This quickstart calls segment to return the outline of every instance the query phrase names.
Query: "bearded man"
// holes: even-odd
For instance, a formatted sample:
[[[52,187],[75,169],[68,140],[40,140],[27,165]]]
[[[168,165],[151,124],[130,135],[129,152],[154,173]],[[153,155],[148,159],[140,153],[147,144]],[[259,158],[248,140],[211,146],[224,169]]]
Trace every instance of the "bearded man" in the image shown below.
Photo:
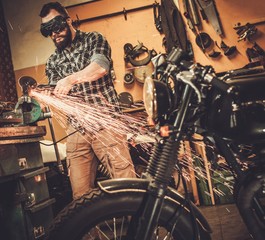
[[[96,31],[87,33],[75,29],[72,24],[72,20],[68,14],[67,10],[58,2],[51,2],[44,5],[41,10],[39,15],[41,18],[41,32],[44,37],[50,37],[56,46],[56,50],[49,58],[46,64],[46,74],[49,80],[49,84],[55,85],[54,94],[60,96],[70,94],[78,95],[88,104],[103,104],[107,101],[112,106],[118,109],[118,98],[112,80],[110,73],[111,57],[111,49],[109,43],[103,35]],[[71,135],[76,130],[70,121],[67,131],[69,135],[67,139],[67,161],[69,164],[69,175],[74,199],[81,196],[94,186],[97,168],[99,161],[103,163],[112,178],[128,178],[135,177],[134,167],[129,152],[126,140],[126,136],[123,136],[116,132],[98,127],[97,131],[90,132],[85,129],[84,133],[77,132]]]

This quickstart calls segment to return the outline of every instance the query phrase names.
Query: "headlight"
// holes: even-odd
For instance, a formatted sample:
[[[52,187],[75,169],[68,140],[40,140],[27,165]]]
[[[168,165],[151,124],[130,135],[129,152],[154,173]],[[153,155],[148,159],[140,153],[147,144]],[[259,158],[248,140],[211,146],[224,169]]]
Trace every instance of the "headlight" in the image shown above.
[[[150,116],[153,120],[157,115],[157,108],[156,95],[156,91],[154,83],[154,80],[151,78],[149,77],[145,79],[143,90],[143,96],[144,104],[146,111],[149,117]]]
[[[153,79],[149,77],[145,80],[144,84],[143,93],[143,97],[145,108],[147,113],[151,118],[155,120],[165,114],[169,112],[172,106],[171,102],[172,103],[170,91],[169,87],[164,83]]]

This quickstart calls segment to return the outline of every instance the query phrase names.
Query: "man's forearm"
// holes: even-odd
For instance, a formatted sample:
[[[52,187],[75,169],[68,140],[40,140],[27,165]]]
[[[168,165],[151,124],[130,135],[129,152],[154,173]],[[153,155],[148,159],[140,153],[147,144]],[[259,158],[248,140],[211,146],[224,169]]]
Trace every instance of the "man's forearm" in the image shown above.
[[[72,85],[80,83],[88,82],[92,82],[104,76],[107,72],[108,71],[95,62],[93,62],[90,64],[82,70],[79,71],[67,77],[71,78]]]
[[[95,62],[92,62],[92,63],[82,70],[81,70],[58,81],[56,86],[54,90],[54,94],[57,95],[64,95],[68,94],[71,89],[75,84],[87,82],[91,82],[95,81],[104,76],[107,72],[108,71]]]

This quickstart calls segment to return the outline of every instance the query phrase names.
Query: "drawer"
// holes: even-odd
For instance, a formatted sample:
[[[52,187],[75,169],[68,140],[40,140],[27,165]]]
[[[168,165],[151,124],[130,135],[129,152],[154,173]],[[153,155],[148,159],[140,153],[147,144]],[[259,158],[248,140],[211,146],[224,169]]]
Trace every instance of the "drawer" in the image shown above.
[[[17,160],[19,167],[21,171],[34,169],[39,168],[44,166],[39,142],[30,142],[28,143],[21,143],[15,144],[15,145],[17,149],[18,156]]]
[[[4,206],[0,206],[0,233],[1,239],[8,240],[27,240],[44,239],[45,234],[46,234],[54,216],[52,209],[52,204],[56,201],[53,199],[48,199],[41,203],[35,205],[31,207],[26,210],[23,207],[23,205],[18,203],[14,204],[7,204]]]
[[[53,215],[52,204],[56,201],[53,199],[49,199],[39,204],[37,204],[31,207],[27,210],[25,212],[25,216],[27,228],[28,229],[29,239],[42,239],[46,234],[53,219]]]
[[[0,144],[0,181],[7,176],[16,175],[14,174],[19,174],[20,172],[33,170],[44,166],[39,142],[27,142],[29,143],[6,144]]]
[[[48,185],[46,179],[46,172],[50,170],[49,169],[48,167],[44,167],[30,172],[24,173],[20,175],[20,191],[23,195],[25,193],[26,195],[25,208],[28,208],[49,198],[49,192]]]
[[[8,144],[6,145],[0,145],[0,178],[8,176],[19,173],[20,172],[20,168],[18,164],[18,154],[16,146],[12,144]]]

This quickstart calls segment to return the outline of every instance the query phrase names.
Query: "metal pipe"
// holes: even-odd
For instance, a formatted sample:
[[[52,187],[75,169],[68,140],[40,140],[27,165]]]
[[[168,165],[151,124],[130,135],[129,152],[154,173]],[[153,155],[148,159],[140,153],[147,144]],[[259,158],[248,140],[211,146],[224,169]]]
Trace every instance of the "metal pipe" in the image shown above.
[[[61,161],[59,152],[58,147],[55,136],[52,120],[51,118],[48,118],[48,121],[51,135],[52,139],[55,152],[55,154],[57,162],[58,169],[61,173],[65,173],[64,172],[63,166]],[[50,112],[50,111],[49,107],[46,107],[46,112]]]
[[[153,8],[154,4],[150,4],[152,5],[148,5],[136,8],[130,9],[125,9],[124,7],[122,11],[121,11],[108,14],[98,16],[90,18],[79,20],[79,19],[73,21],[73,25],[76,27],[81,25],[82,23],[94,21],[106,18],[114,17],[115,16],[121,15],[123,14],[125,18],[126,21],[127,19],[127,13],[136,12],[134,11],[139,11],[151,8]],[[78,16],[76,17],[78,18]]]

